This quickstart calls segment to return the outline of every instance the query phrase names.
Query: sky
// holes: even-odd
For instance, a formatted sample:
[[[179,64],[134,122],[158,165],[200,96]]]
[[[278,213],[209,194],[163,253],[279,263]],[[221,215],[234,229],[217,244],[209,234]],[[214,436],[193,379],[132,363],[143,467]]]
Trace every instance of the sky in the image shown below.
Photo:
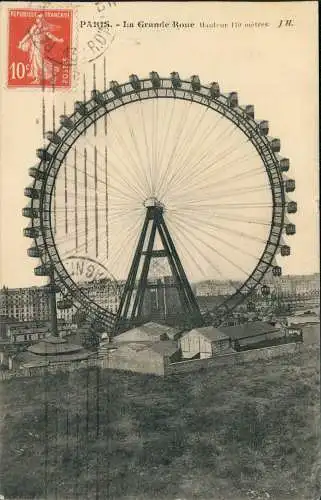
[[[228,3],[210,2],[189,2],[185,4],[154,2],[121,3],[111,7],[100,5],[100,13],[95,3],[73,4],[74,20],[73,34],[77,57],[76,68],[80,76],[74,81],[73,90],[55,92],[56,115],[61,114],[66,102],[67,111],[71,112],[75,100],[82,98],[82,74],[92,75],[92,42],[96,35],[95,29],[90,27],[80,28],[80,21],[108,20],[113,26],[114,40],[105,52],[107,60],[107,81],[114,80],[125,83],[132,72],[146,78],[152,69],[165,76],[177,70],[183,79],[197,73],[204,82],[218,81],[225,92],[238,91],[240,104],[254,104],[256,117],[269,120],[271,135],[281,138],[281,154],[290,158],[291,166],[288,177],[296,180],[296,190],[290,197],[298,202],[298,213],[290,218],[297,226],[297,234],[288,240],[293,254],[280,262],[284,274],[306,274],[319,271],[318,176],[318,91],[317,2]],[[42,284],[42,279],[34,276],[35,259],[29,258],[26,253],[31,241],[23,237],[22,231],[29,221],[21,216],[21,210],[27,203],[22,190],[29,185],[28,168],[38,162],[34,151],[42,145],[42,89],[7,89],[6,84],[8,47],[5,39],[1,47],[1,66],[0,109],[1,113],[0,194],[1,201],[0,252],[0,284],[15,287]],[[171,27],[158,30],[138,27],[137,22],[168,22]],[[1,4],[1,33],[7,33],[7,10],[11,4]],[[97,87],[103,87],[102,57],[98,57],[96,64]],[[13,8],[33,7],[31,2],[14,2]],[[196,25],[191,28],[178,28],[171,26],[173,22]],[[52,95],[48,90],[45,94],[47,109],[51,109]],[[292,26],[278,28],[281,19],[292,20]],[[46,117],[47,129],[52,128],[51,110]],[[199,28],[201,21],[217,27]],[[57,8],[70,7],[70,2],[56,4]],[[268,23],[267,27],[253,27],[254,23]],[[123,28],[124,21],[135,26]],[[242,23],[239,28],[232,27],[232,23]],[[50,9],[56,5],[50,2]]]

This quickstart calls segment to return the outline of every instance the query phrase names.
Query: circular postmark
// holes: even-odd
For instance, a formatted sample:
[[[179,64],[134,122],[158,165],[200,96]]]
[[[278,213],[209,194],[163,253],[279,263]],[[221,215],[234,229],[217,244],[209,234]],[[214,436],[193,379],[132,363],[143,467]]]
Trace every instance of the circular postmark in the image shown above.
[[[84,40],[82,43],[83,60],[88,63],[92,63],[105,54],[115,40],[116,34],[114,27],[109,15],[112,11],[113,8],[117,7],[117,2],[110,2],[100,1],[94,3],[94,13],[90,16],[84,16],[79,13],[78,26],[79,32],[85,33]],[[88,31],[89,36],[86,35]]]
[[[76,255],[67,257],[64,263],[65,268],[70,276],[76,284],[82,284],[94,282],[98,282],[104,280],[108,280],[116,286],[117,282],[115,278],[109,271],[106,266],[90,257]]]
[[[75,19],[73,28],[76,32],[74,38],[74,43],[66,48],[60,50],[59,57],[52,54],[50,58],[53,63],[60,64],[62,60],[67,62],[65,64],[75,67],[78,61],[88,63],[94,62],[100,57],[104,55],[111,46],[115,39],[116,33],[109,16],[111,9],[117,6],[117,2],[96,1],[85,9],[83,5],[74,6],[73,11]],[[49,53],[59,50],[55,41],[49,41],[47,47]],[[79,61],[79,54],[82,55]]]
[[[123,287],[109,271],[105,265],[90,257],[75,255],[66,258],[64,262],[64,266],[70,277],[87,299],[109,312],[116,315],[120,302]],[[69,296],[69,300],[72,300],[72,296]],[[95,314],[92,315],[94,320]],[[89,311],[89,316],[92,314]]]

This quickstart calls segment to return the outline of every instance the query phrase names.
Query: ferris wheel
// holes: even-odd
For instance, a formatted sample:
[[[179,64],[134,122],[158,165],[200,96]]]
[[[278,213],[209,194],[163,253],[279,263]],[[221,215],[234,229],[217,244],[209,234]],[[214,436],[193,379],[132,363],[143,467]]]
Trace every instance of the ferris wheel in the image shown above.
[[[127,83],[109,82],[111,87],[92,91],[90,100],[76,101],[73,114],[60,116],[60,127],[47,133],[48,143],[36,152],[40,162],[28,171],[34,182],[25,189],[25,195],[30,199],[22,214],[31,220],[23,235],[35,240],[27,254],[42,261],[34,270],[38,276],[53,276],[55,285],[65,297],[61,307],[75,306],[84,310],[111,330],[120,322],[134,323],[143,318],[147,297],[154,283],[162,284],[180,304],[183,316],[189,315],[199,325],[204,319],[194,291],[199,282],[210,291],[213,286],[226,288],[218,296],[211,316],[222,319],[259,287],[265,293],[264,277],[268,272],[280,277],[282,271],[275,258],[290,256],[290,248],[284,238],[296,233],[295,225],[288,220],[288,215],[297,212],[297,204],[287,196],[295,190],[295,181],[285,176],[290,164],[289,159],[280,156],[280,140],[269,135],[268,121],[255,119],[254,105],[239,106],[237,92],[222,93],[218,83],[203,85],[197,75],[183,81],[176,71],[164,78],[153,71],[146,80],[132,74]],[[76,281],[68,269],[68,259],[78,257],[98,262],[108,270],[110,287],[104,293],[104,303],[88,291],[88,287]],[[113,300],[114,296],[118,297],[117,308]]]

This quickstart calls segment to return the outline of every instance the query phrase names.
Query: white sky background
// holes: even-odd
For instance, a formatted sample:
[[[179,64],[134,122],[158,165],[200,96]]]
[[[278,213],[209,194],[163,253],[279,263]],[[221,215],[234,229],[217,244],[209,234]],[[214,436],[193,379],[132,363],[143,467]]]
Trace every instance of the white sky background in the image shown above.
[[[128,21],[155,21],[204,22],[229,23],[228,29],[213,29],[159,30],[131,28],[117,29],[115,39],[108,52],[108,80],[128,81],[128,74],[135,73],[145,78],[153,70],[166,77],[172,71],[178,71],[183,79],[198,73],[203,83],[218,81],[223,91],[238,91],[240,104],[254,104],[256,118],[267,119],[270,124],[270,135],[281,138],[281,154],[290,158],[291,166],[287,176],[296,180],[296,190],[290,197],[298,202],[298,213],[290,217],[297,227],[297,235],[287,238],[293,254],[279,261],[285,274],[301,274],[319,271],[318,226],[318,87],[317,2],[225,3],[212,2],[164,3],[124,3],[104,10],[109,16],[99,17],[95,4],[83,4],[78,7],[78,19],[95,20],[109,19],[113,23]],[[32,274],[37,261],[28,257],[25,252],[33,240],[22,237],[22,229],[27,226],[29,220],[21,216],[21,210],[28,203],[22,191],[30,182],[27,169],[37,163],[35,152],[41,145],[41,89],[5,89],[7,40],[2,36],[1,59],[1,177],[0,283],[13,287],[42,284],[42,280]],[[78,70],[91,73],[90,54],[87,44],[96,30],[79,30],[77,43],[79,52]],[[81,87],[73,91],[59,94],[57,116],[61,113],[65,98],[71,113],[73,102],[81,97]],[[233,29],[229,26],[233,21],[244,22],[254,21],[271,23],[270,28],[247,28]],[[7,4],[2,4],[1,33],[7,33]],[[294,28],[277,28],[281,19],[293,19]],[[13,8],[30,8],[30,2],[14,2]],[[71,2],[57,4],[57,8],[70,7]]]

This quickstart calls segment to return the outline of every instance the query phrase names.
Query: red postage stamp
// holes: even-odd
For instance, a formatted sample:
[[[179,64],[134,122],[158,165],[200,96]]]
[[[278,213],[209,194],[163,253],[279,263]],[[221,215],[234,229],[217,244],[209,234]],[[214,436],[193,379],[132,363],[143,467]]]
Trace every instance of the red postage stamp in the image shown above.
[[[72,10],[64,9],[49,10],[23,9],[9,9],[9,16],[8,72],[7,87],[43,87],[70,88],[72,76],[71,65],[72,39]]]

